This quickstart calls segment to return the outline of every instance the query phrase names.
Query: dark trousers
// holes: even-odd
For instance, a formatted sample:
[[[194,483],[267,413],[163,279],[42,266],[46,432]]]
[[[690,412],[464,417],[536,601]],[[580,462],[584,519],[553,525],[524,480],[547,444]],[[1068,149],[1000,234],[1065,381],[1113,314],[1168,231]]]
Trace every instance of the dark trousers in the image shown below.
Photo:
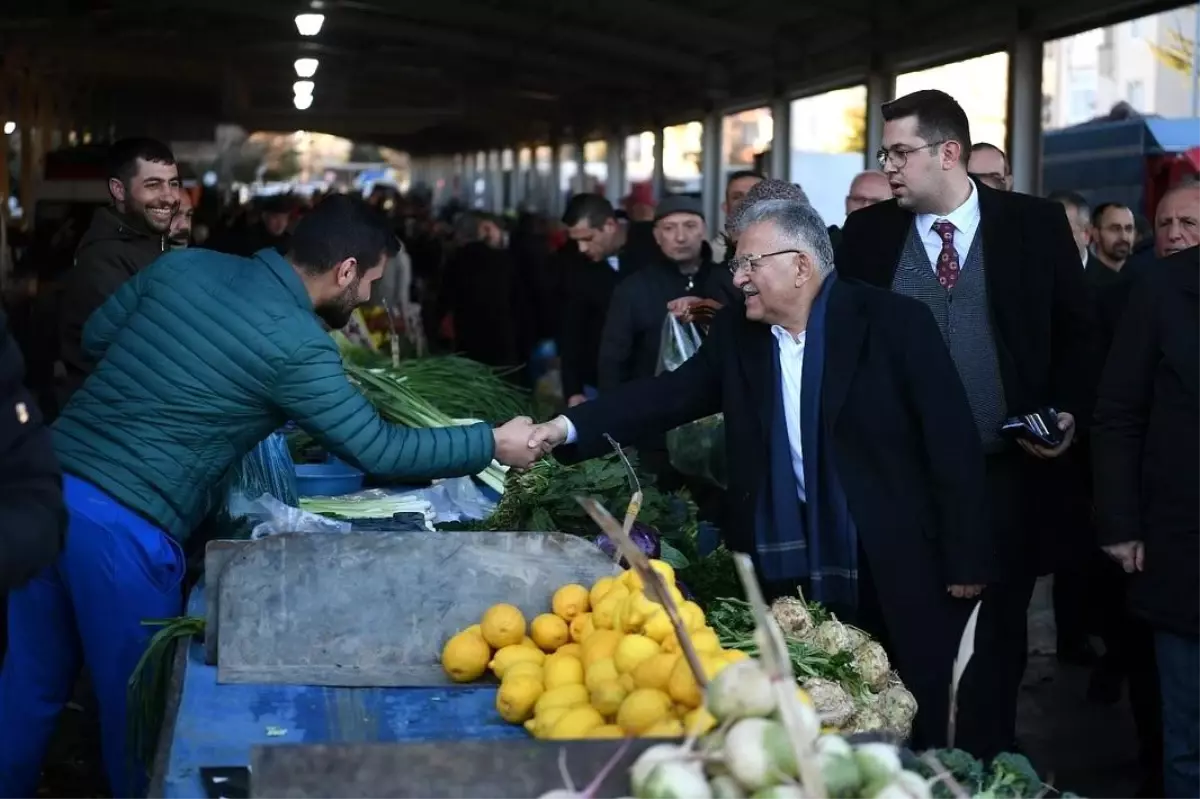
[[[1158,629],[1155,634],[1155,648],[1161,689],[1164,742],[1164,778],[1165,796],[1171,799],[1200,796],[1200,694],[1200,641],[1194,636],[1184,636]]]
[[[997,545],[1001,578],[983,590],[975,638],[974,655],[960,685],[956,745],[981,758],[988,758],[1012,748],[1016,738],[1016,704],[1027,661],[1028,643],[1027,612],[1038,573],[1026,504],[1023,453],[1006,453],[986,457],[987,513]]]

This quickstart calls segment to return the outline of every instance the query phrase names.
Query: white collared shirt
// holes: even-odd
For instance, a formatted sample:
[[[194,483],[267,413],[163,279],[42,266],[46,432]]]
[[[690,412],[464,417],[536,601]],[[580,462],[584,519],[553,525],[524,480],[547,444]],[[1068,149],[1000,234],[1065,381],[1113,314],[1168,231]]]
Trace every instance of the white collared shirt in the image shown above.
[[[770,330],[777,340],[779,347],[779,358],[785,419],[791,457],[799,499],[805,502],[806,495],[803,462],[803,454],[800,413],[801,401],[802,373],[806,338],[806,330],[794,337],[790,332],[776,324]]]
[[[795,337],[785,329],[777,325],[770,328],[779,344],[779,363],[781,372],[784,413],[794,474],[796,480],[798,497],[802,502],[806,500],[801,424],[800,420],[802,375],[806,336],[806,330]],[[563,415],[566,426],[566,444],[573,444],[577,438],[577,431],[572,421]]]
[[[915,218],[916,228],[936,274],[943,243],[941,238],[934,228],[935,223],[945,219],[954,225],[954,246],[957,253],[960,271],[965,267],[968,253],[976,235],[981,219],[977,189],[973,181],[970,181],[971,193],[964,203],[948,214],[943,215],[929,214],[918,214]]]

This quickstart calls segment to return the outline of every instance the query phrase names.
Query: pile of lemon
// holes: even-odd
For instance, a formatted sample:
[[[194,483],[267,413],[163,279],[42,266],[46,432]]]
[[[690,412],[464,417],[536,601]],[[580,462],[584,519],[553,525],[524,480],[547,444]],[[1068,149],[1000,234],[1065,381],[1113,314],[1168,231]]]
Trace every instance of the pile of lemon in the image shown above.
[[[618,576],[601,578],[590,588],[577,584],[564,585],[553,594],[551,613],[541,614],[528,623],[518,608],[502,603],[488,609],[479,623],[453,636],[444,647],[441,665],[456,682],[474,681],[490,669],[501,681],[495,706],[505,721],[523,725],[535,737],[549,739],[644,737],[676,737],[707,732],[714,724],[664,608],[644,595],[642,577],[630,569]],[[685,601],[676,587],[671,565],[654,559],[650,562],[669,588],[708,679],[747,655],[737,650],[724,650],[697,603]]]

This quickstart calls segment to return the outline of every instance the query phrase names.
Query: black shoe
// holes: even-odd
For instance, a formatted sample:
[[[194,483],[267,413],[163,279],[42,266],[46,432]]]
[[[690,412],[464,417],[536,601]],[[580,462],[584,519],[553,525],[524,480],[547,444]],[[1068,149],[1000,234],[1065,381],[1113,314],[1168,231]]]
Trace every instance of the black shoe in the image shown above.
[[[1074,643],[1058,643],[1056,650],[1056,655],[1058,662],[1071,665],[1086,667],[1094,665],[1098,659],[1098,654],[1088,641],[1085,639]]]

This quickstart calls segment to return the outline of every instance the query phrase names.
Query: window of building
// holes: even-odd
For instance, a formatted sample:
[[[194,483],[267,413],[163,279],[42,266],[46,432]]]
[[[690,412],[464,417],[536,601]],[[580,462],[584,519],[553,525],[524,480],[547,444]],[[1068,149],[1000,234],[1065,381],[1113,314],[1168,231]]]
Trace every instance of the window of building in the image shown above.
[[[983,56],[897,76],[895,93],[897,97],[923,89],[939,89],[953,96],[963,108],[969,120],[971,137],[974,142],[987,142],[1001,148],[1006,147],[1007,135],[1008,52],[998,52]]]
[[[802,186],[814,207],[828,224],[841,224],[845,215],[845,199],[850,183],[865,167],[867,91],[865,86],[860,85],[794,100],[790,105],[791,143],[790,180]]]

